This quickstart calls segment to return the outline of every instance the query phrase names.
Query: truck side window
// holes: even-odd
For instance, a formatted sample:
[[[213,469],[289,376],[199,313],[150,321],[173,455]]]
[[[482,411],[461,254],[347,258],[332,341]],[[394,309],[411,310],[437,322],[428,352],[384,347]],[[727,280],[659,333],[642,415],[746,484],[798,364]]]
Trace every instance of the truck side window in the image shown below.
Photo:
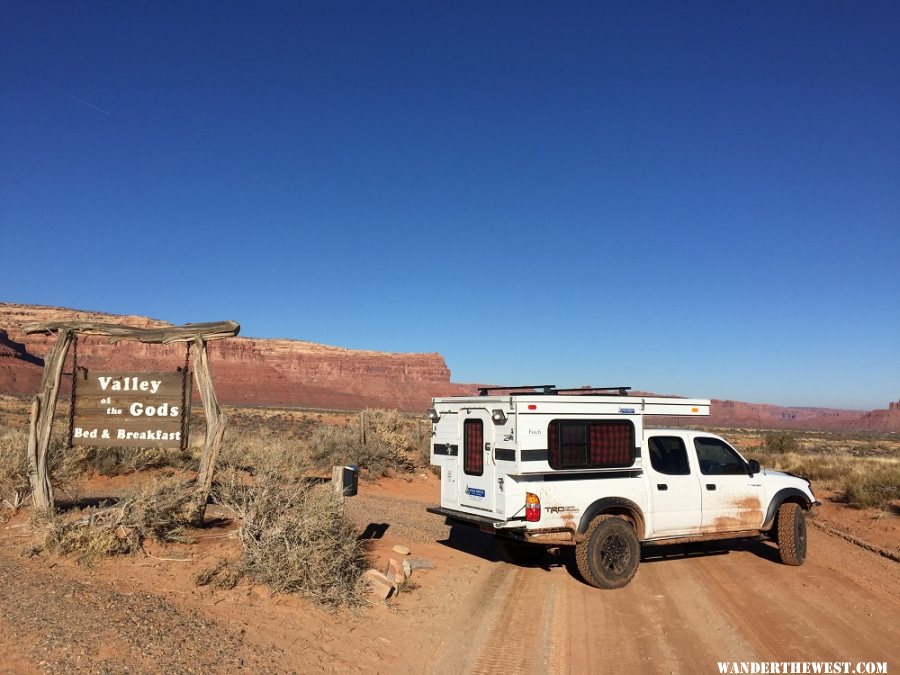
[[[464,423],[464,471],[467,475],[482,476],[484,469],[483,463],[484,459],[483,421],[476,419],[467,419]]]
[[[747,466],[742,458],[728,445],[720,439],[708,437],[697,437],[694,442],[701,473],[705,475],[734,475],[747,473]]]
[[[649,439],[648,444],[652,468],[659,473],[669,475],[690,475],[690,468],[686,449],[683,439],[673,436],[654,436]]]
[[[635,456],[634,438],[635,434],[633,423],[629,421],[611,420],[552,420],[548,427],[548,461],[552,469],[599,468],[619,468],[631,466],[634,462]]]

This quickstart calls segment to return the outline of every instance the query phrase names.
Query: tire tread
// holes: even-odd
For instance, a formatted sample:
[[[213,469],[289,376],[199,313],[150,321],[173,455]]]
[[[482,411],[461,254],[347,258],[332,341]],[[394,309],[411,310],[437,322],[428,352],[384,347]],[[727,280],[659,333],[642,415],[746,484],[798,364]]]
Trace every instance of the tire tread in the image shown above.
[[[631,523],[627,520],[617,515],[608,514],[595,517],[591,522],[583,538],[576,546],[576,565],[581,575],[587,583],[597,588],[606,589],[620,588],[628,584],[636,572],[640,558],[640,545]],[[632,533],[637,546],[636,557],[630,573],[627,577],[612,583],[594,576],[591,570],[591,552],[593,535],[597,529],[612,519],[616,519],[625,525]]]
[[[802,507],[794,502],[786,502],[780,506],[778,513],[777,528],[777,540],[780,559],[783,564],[791,566],[801,566],[805,560],[805,551],[801,552],[798,547],[795,524],[797,518],[805,518]]]

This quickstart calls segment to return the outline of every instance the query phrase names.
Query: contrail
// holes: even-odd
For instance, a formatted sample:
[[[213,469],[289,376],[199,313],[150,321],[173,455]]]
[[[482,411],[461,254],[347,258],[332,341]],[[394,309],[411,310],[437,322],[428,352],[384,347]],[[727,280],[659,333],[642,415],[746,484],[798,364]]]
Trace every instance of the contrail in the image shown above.
[[[109,116],[111,115],[111,113],[88,102],[61,90],[56,90],[75,101],[80,103],[90,108]]]

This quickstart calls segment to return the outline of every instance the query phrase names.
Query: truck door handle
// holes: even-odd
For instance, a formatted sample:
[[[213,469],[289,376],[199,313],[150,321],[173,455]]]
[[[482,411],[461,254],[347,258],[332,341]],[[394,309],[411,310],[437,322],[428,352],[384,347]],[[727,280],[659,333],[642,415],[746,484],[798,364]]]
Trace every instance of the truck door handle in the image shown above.
[[[668,485],[664,483],[661,483],[657,484],[657,486],[658,490],[663,491],[669,490],[668,489]]]
[[[706,489],[709,490],[713,491],[716,490],[716,484],[706,484]]]

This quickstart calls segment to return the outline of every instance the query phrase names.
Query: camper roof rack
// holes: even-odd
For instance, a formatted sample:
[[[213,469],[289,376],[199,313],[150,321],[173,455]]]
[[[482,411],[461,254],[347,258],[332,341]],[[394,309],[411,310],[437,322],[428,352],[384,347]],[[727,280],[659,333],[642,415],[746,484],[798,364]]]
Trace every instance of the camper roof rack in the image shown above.
[[[612,387],[592,387],[588,386],[586,387],[562,389],[557,389],[555,393],[567,393],[586,394],[598,392],[617,392],[617,395],[624,396],[628,396],[627,392],[631,390],[631,387],[620,386]]]
[[[617,387],[587,387],[559,389],[554,385],[523,385],[519,386],[509,386],[483,387],[479,388],[479,396],[487,396],[490,391],[507,391],[512,395],[524,395],[540,393],[546,395],[555,395],[560,393],[573,394],[589,394],[599,392],[616,392],[618,395],[627,396],[632,387],[615,386]],[[542,390],[541,393],[534,390]]]
[[[533,385],[509,386],[485,387],[479,388],[479,396],[487,396],[489,391],[510,391],[511,395],[534,394],[536,389],[541,389],[543,394],[555,394],[557,390],[555,385],[551,384]]]

